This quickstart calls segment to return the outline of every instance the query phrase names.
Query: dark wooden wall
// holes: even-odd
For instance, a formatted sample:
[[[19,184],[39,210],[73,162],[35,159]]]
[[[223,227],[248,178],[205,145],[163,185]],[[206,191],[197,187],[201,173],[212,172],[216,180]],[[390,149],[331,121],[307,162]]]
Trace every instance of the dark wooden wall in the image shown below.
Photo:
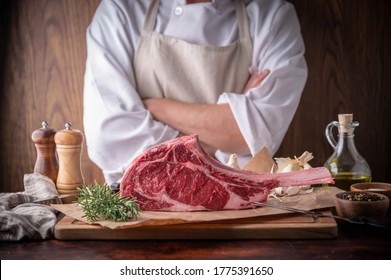
[[[43,120],[47,120],[52,128],[63,129],[66,122],[72,122],[74,128],[83,130],[82,118],[83,106],[83,79],[86,56],[86,46],[85,39],[86,29],[100,0],[0,0],[1,26],[2,37],[1,68],[0,92],[1,98],[0,159],[0,191],[7,191],[23,190],[23,174],[33,172],[37,152],[31,139],[31,132],[40,127]],[[103,181],[100,170],[90,162],[84,146],[82,157],[82,168],[85,179],[90,182],[94,180]]]
[[[356,120],[360,121],[360,125],[355,132],[356,146],[361,155],[366,158],[372,170],[373,180],[391,182],[391,78],[391,20],[389,15],[391,11],[391,2],[386,0],[290,0],[295,5],[301,25],[303,37],[306,45],[306,55],[309,71],[308,80],[297,113],[278,154],[281,156],[294,154],[298,155],[304,150],[308,150],[314,153],[315,158],[311,163],[317,166],[322,165],[332,153],[332,149],[329,145],[324,135],[324,130],[329,121],[336,120],[339,113],[353,113]]]
[[[370,164],[374,180],[391,182],[391,95],[390,18],[391,8],[388,0],[290,0],[295,5],[302,27],[302,31],[306,46],[306,56],[309,69],[309,75],[300,106],[277,156],[297,156],[306,150],[314,153],[315,158],[311,163],[315,166],[321,166],[332,151],[324,136],[324,129],[329,122],[336,119],[338,113],[353,113],[360,125],[356,132],[356,146]],[[100,0],[0,0],[0,156],[0,191],[18,191],[23,189],[23,174],[32,172],[37,153],[31,140],[31,133],[40,126],[42,120],[48,120],[51,126],[61,130],[66,121],[71,121],[75,128],[83,129],[82,118],[82,93],[86,54],[85,41],[85,31]],[[85,148],[82,157],[82,169],[86,181],[103,180],[100,170],[89,161]]]

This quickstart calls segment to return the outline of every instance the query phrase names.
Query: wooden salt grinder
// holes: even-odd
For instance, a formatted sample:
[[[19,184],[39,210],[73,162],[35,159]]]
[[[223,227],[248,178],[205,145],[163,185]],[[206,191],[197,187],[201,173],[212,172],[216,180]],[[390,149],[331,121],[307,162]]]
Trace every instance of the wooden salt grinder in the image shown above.
[[[81,155],[83,139],[83,135],[81,131],[72,128],[72,123],[65,123],[65,129],[58,132],[57,133],[54,138],[56,145],[57,152],[59,160],[59,171],[57,179],[57,188],[60,195],[69,195],[74,196],[75,199],[78,195],[77,192],[77,188],[82,186],[83,182],[83,177],[81,169]]]
[[[36,148],[37,152],[37,157],[36,162],[34,168],[34,172],[42,174],[52,179],[55,184],[57,179],[59,168],[58,161],[56,155],[56,147],[54,137],[58,130],[50,129],[48,124],[45,120],[42,124],[42,127],[34,131],[31,136]]]

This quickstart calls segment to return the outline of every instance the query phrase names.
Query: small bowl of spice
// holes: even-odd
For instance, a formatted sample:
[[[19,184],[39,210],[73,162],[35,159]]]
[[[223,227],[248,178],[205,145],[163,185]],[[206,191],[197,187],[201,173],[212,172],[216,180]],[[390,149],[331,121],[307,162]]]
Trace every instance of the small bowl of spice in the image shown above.
[[[387,196],[380,194],[372,192],[353,192],[345,192],[339,193],[334,197],[334,201],[336,209],[337,215],[348,218],[352,218],[356,216],[364,216],[378,218],[383,218],[387,212],[389,205],[389,200]]]
[[[372,192],[381,194],[386,195],[391,201],[391,183],[375,182],[365,182],[361,183],[356,183],[351,185],[350,187],[350,191],[361,192]]]

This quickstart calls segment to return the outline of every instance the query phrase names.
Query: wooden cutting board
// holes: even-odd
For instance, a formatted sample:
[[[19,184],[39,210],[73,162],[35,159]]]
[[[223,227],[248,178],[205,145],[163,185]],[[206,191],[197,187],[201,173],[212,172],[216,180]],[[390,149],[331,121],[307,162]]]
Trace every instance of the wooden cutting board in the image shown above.
[[[193,223],[159,226],[149,226],[121,229],[111,229],[97,225],[90,225],[76,220],[68,216],[64,216],[56,225],[54,234],[56,239],[65,240],[117,240],[164,239],[328,239],[337,237],[337,225],[334,219],[330,218],[313,218],[312,216],[297,214],[279,214],[275,215],[249,218],[232,220],[226,220],[211,222]],[[325,213],[331,214],[327,210]]]

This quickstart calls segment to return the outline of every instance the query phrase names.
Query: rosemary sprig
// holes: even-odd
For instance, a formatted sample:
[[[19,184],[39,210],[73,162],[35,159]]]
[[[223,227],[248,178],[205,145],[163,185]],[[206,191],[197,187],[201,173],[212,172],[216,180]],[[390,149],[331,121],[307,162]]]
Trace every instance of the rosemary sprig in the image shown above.
[[[93,222],[100,218],[102,218],[113,221],[118,222],[126,221],[137,217],[140,211],[139,205],[135,198],[130,198],[120,197],[120,192],[114,193],[108,184],[102,184],[96,183],[93,185],[89,185],[83,184],[83,187],[78,189],[79,194],[78,199],[78,205],[81,205],[84,213],[84,217],[86,217],[88,221]]]

